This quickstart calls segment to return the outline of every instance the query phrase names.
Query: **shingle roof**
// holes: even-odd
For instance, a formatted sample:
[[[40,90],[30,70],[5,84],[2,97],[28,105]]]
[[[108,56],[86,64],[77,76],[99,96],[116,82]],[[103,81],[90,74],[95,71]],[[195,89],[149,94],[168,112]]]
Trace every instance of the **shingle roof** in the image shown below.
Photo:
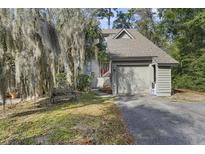
[[[114,34],[118,33],[121,29],[102,29],[102,33],[105,34]]]
[[[113,39],[118,33],[122,31],[122,29],[106,29],[102,30],[103,34],[114,34],[107,38],[107,45],[108,51],[110,54],[112,58],[133,57],[156,57],[157,62],[163,64],[174,64],[178,63],[177,61],[170,56],[164,51],[158,47],[153,43],[141,34],[135,29],[125,29],[135,38],[131,39]]]

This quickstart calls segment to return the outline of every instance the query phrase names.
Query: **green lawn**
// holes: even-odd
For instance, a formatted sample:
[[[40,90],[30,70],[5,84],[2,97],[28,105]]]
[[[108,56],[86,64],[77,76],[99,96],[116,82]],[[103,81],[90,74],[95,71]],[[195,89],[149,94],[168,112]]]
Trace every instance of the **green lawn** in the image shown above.
[[[77,102],[68,102],[60,103],[52,105],[43,100],[37,103],[27,102],[7,107],[7,115],[3,118],[0,119],[0,144],[132,144],[132,139],[128,133],[124,125],[120,114],[117,108],[113,102],[115,98],[104,98],[98,97],[91,93],[87,93],[82,95]],[[3,117],[1,112],[1,117]]]

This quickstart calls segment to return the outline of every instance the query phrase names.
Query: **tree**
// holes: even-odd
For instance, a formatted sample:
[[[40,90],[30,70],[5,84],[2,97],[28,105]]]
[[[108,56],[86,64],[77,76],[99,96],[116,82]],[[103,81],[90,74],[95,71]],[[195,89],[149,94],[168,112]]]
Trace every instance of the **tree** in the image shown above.
[[[60,54],[60,50],[59,43],[55,28],[53,24],[48,22],[45,13],[45,9],[19,9],[15,11],[17,11],[17,15],[15,19],[17,30],[17,35],[15,41],[17,45],[17,51],[15,59],[16,65],[16,80],[18,88],[23,98],[31,97],[34,96],[41,97],[42,95],[49,94],[52,88],[55,84],[55,79],[56,67],[58,59],[58,55]]]
[[[96,14],[99,18],[100,16],[100,20],[101,19],[107,18],[108,22],[108,29],[110,29],[111,23],[111,18],[114,17],[114,11],[118,10],[117,9],[111,8],[100,8],[102,9],[97,9]]]
[[[11,89],[16,89],[20,94],[22,99],[36,97],[41,97],[45,95],[49,95],[53,87],[57,86],[56,79],[59,73],[64,72],[66,73],[66,80],[69,85],[76,88],[76,79],[79,73],[82,73],[84,62],[93,57],[97,57],[97,53],[102,50],[102,35],[97,18],[95,15],[95,9],[0,9],[0,78],[1,82],[0,91],[5,105],[5,94]]]
[[[61,43],[62,57],[64,66],[68,81],[72,87],[76,88],[77,83],[77,77],[81,72],[82,74],[84,63],[85,65],[85,60],[89,60],[90,58],[95,56],[97,51],[98,51],[98,43],[96,43],[96,40],[98,40],[102,37],[101,32],[99,28],[97,20],[94,16],[94,11],[96,10],[80,9],[59,9],[55,11],[58,20],[56,25],[58,29],[60,41]]]
[[[13,44],[12,35],[10,29],[10,20],[8,15],[9,13],[7,9],[4,9],[0,10],[0,48],[0,84],[1,82],[0,90],[0,94],[2,98],[3,102],[3,109],[5,112],[6,96],[7,90],[10,77],[11,77],[9,73],[10,71],[11,73],[12,58],[12,51],[14,48]]]
[[[132,8],[125,12],[124,13],[120,11],[117,13],[117,17],[113,24],[113,28],[135,28],[146,37],[157,45],[161,47],[163,47],[164,38],[162,38],[162,36],[160,33],[159,24],[157,21],[157,12],[152,9],[147,8],[145,9],[138,9]]]
[[[137,17],[136,20],[135,25],[139,32],[140,32],[150,40],[154,43],[160,47],[163,47],[164,45],[165,40],[164,39],[160,33],[161,33],[159,25],[159,22],[157,18],[157,11],[150,8],[147,8],[143,9],[135,9],[135,13]]]
[[[36,96],[40,97],[44,95],[49,93],[52,88],[55,84],[55,76],[57,61],[57,56],[60,51],[58,43],[58,40],[54,25],[47,21],[45,14],[45,9],[0,9],[1,25],[1,33],[5,33],[1,37],[1,44],[0,48],[4,66],[2,68],[2,72],[4,72],[2,80],[5,79],[8,86],[18,90],[21,95],[22,99],[29,97]],[[5,91],[8,92],[8,88],[4,88]]]
[[[0,58],[0,84],[1,82],[0,90],[0,94],[2,98],[3,102],[3,109],[5,113],[6,96],[7,87],[7,83],[6,76],[7,76],[6,73],[5,58],[2,56],[4,56],[3,54]]]
[[[205,9],[160,9],[159,13],[161,20],[160,26],[164,35],[170,43],[167,47],[167,50],[179,61],[179,65],[173,70],[173,80],[175,87],[182,88],[188,88],[198,90],[205,90],[205,86],[204,81],[205,77],[204,70],[204,66],[205,42],[204,36],[205,34]]]
[[[135,9],[129,9],[128,12],[124,13],[121,11],[119,11],[118,10],[116,19],[113,23],[113,28],[118,28],[116,29],[123,28],[132,28],[134,27],[135,15],[134,17],[135,13]]]

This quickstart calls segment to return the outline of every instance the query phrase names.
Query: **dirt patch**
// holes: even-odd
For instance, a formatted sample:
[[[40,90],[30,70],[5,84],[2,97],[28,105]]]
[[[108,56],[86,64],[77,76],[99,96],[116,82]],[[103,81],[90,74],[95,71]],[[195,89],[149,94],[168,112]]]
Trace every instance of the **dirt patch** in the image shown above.
[[[179,102],[205,102],[205,92],[200,92],[184,89],[177,89],[176,91],[175,89],[175,93],[172,96],[168,97],[170,100],[176,102],[174,101]]]

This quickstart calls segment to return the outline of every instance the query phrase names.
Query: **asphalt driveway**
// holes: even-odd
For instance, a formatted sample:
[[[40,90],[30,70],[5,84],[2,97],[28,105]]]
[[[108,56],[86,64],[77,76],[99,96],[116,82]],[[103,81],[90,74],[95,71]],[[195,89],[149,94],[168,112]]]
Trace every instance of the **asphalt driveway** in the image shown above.
[[[135,144],[145,144],[152,145],[163,144],[167,145],[174,144],[205,144],[205,102],[198,103],[196,102],[190,102],[184,103],[172,102],[165,98],[158,97],[154,96],[149,96],[137,95],[135,96],[124,96],[118,97],[118,101],[116,102],[119,107],[121,111],[126,124],[130,132],[135,139]]]

